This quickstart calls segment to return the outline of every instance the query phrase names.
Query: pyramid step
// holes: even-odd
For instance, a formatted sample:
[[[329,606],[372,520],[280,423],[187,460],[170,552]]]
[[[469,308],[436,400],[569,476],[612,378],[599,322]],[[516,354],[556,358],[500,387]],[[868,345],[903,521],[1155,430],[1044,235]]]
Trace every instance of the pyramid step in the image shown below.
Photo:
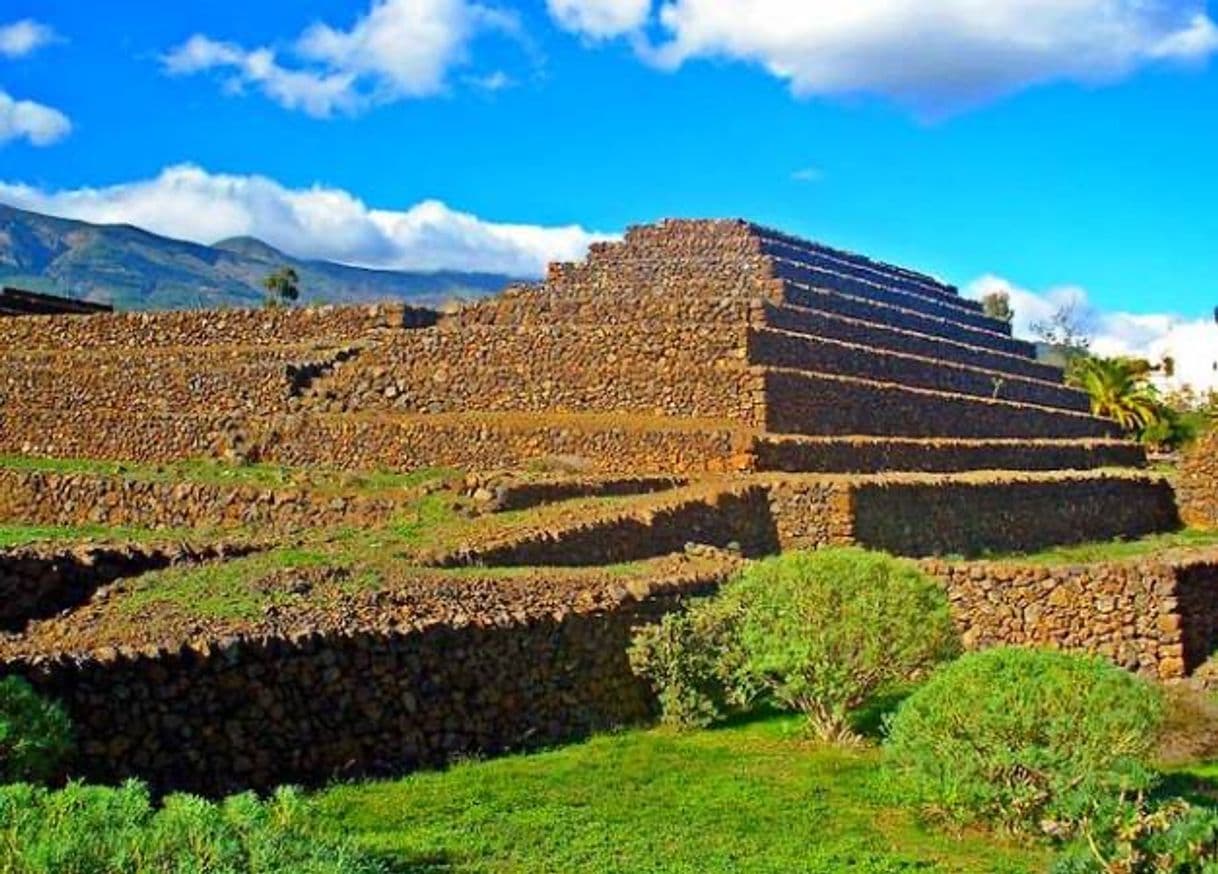
[[[785,331],[874,347],[888,351],[908,354],[1055,383],[1062,381],[1062,370],[1019,355],[1006,353],[867,321],[801,307],[766,303],[761,307],[760,322],[766,326]]]
[[[878,283],[852,277],[831,271],[772,256],[774,276],[795,283],[824,288],[845,294],[914,311],[926,316],[948,320],[980,330],[1010,337],[1011,327],[1008,322],[992,318],[980,312],[935,298],[894,290]]]
[[[793,435],[766,434],[757,440],[754,451],[756,469],[762,471],[843,473],[880,473],[898,471],[945,473],[986,470],[1017,471],[1085,470],[1122,467],[1141,468],[1147,464],[1145,449],[1137,443],[1117,440],[928,439],[868,437],[822,438]]]
[[[1081,412],[1090,411],[1090,401],[1086,394],[1057,382],[1034,380],[1011,374],[878,349],[868,345],[854,344],[773,329],[754,328],[749,331],[748,355],[750,363],[762,365],[854,377],[987,398],[1002,399]]]
[[[975,328],[952,320],[931,316],[909,309],[824,288],[787,281],[783,285],[782,302],[790,305],[886,325],[898,329],[916,332],[999,352],[1031,358],[1035,356],[1035,345],[1009,336]]]
[[[856,378],[781,368],[763,368],[766,431],[819,436],[877,436],[971,438],[1118,438],[1120,428],[1115,423],[1080,413],[1028,404],[942,392]]]
[[[938,298],[978,312],[984,309],[979,302],[962,298],[955,287],[941,282],[926,274],[884,262],[876,261],[865,256],[788,235],[776,230],[754,226],[753,230],[759,236],[763,253],[780,255],[794,261],[801,261],[889,285],[900,290]]]

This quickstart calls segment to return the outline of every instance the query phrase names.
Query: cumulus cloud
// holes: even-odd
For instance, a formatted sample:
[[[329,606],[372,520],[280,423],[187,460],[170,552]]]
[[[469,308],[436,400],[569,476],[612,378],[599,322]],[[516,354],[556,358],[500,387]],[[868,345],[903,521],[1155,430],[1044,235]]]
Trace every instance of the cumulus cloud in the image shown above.
[[[936,0],[932,3],[885,0],[845,3],[834,0],[666,0],[639,22],[621,14],[633,30],[647,25],[659,38],[653,43],[636,40],[638,52],[657,67],[672,69],[694,59],[723,59],[754,64],[787,82],[795,95],[877,94],[931,113],[954,109],[1055,79],[1097,84],[1118,79],[1149,63],[1202,61],[1218,51],[1218,26],[1206,15],[1204,0]],[[561,25],[597,38],[614,32],[613,19],[604,12],[628,7],[636,15],[649,4],[609,0],[550,0],[551,12]]]
[[[0,89],[0,145],[13,140],[24,139],[34,145],[43,146],[54,143],[66,136],[71,131],[71,123],[67,116],[55,109],[29,100],[16,100]]]
[[[1022,288],[1000,277],[987,275],[969,284],[962,292],[965,296],[978,300],[992,292],[1006,292],[1010,297],[1015,316],[1013,330],[1017,336],[1035,340],[1034,324],[1048,320],[1062,305],[1072,305],[1085,333],[1092,338],[1092,351],[1103,356],[1136,356],[1158,363],[1169,357],[1175,360],[1175,377],[1165,381],[1165,388],[1178,388],[1189,385],[1198,390],[1218,389],[1218,325],[1211,319],[1188,318],[1168,313],[1137,314],[1117,311],[1103,311],[1094,306],[1085,290],[1076,286],[1063,286],[1038,292]]]
[[[547,7],[555,22],[563,29],[595,39],[604,39],[619,36],[637,31],[647,23],[651,13],[651,0],[547,0]]]
[[[324,118],[337,113],[356,113],[378,104],[439,94],[447,87],[450,71],[469,62],[469,49],[476,36],[493,31],[515,34],[520,26],[513,14],[466,0],[374,0],[370,10],[345,31],[323,23],[314,24],[297,37],[291,51],[294,61],[286,66],[272,47],[246,48],[236,43],[220,41],[198,33],[162,57],[164,70],[172,75],[189,75],[216,70],[227,72],[225,87],[231,93],[254,87],[284,107]]]
[[[0,25],[0,57],[15,58],[23,57],[56,40],[56,34],[52,28],[32,19],[25,19],[6,25]]]
[[[0,201],[35,211],[97,223],[126,223],[172,237],[208,244],[229,236],[252,235],[296,257],[324,259],[373,268],[421,270],[449,269],[506,273],[524,277],[540,275],[549,260],[578,260],[593,241],[609,238],[574,225],[548,226],[491,222],[453,209],[436,200],[425,200],[402,210],[373,209],[345,190],[320,186],[292,190],[264,176],[213,174],[192,164],[167,168],[152,179],[100,188],[48,191],[21,184],[0,182]]]

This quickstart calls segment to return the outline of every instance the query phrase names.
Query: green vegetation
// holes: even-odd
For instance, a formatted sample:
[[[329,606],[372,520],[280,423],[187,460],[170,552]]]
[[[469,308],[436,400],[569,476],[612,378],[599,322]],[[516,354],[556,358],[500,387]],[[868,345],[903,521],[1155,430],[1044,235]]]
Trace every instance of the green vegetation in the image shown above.
[[[39,697],[25,681],[17,677],[8,677],[0,680],[0,783],[20,781],[41,781],[55,776],[71,746],[71,729],[67,717],[60,707]]]
[[[120,611],[129,616],[145,617],[158,612],[179,613],[200,618],[225,619],[256,619],[266,607],[292,597],[292,592],[268,582],[276,572],[317,568],[350,568],[353,559],[344,551],[315,548],[284,547],[232,560],[174,567],[146,574],[132,581],[118,605]],[[379,579],[365,573],[358,576],[343,575],[344,581],[360,580],[378,584]]]
[[[158,483],[191,483],[232,487],[245,486],[269,489],[305,488],[326,493],[353,495],[369,495],[396,490],[407,490],[452,480],[459,474],[450,468],[422,468],[409,472],[375,471],[355,473],[321,468],[292,468],[269,464],[232,464],[217,460],[200,459],[158,464],[107,461],[90,459],[65,459],[22,456],[0,456],[0,469],[103,476]]]
[[[148,542],[190,539],[193,543],[221,536],[217,533],[201,529],[147,529],[117,526],[90,525],[72,526],[50,526],[7,524],[0,524],[0,548],[23,546],[40,542],[99,540],[115,542]],[[225,535],[231,537],[234,532],[230,531]]]
[[[118,788],[72,785],[57,791],[20,784],[0,788],[0,870],[8,874],[181,874],[375,874],[389,870],[366,852],[360,852],[338,836],[319,836],[311,826],[309,803],[297,792],[284,789],[264,803],[252,794],[235,796],[216,804],[188,795],[169,796],[155,808],[146,789],[136,782]]]
[[[808,741],[799,717],[770,717],[710,731],[678,733],[663,729],[597,736],[584,743],[541,754],[459,764],[442,773],[423,773],[398,781],[335,787],[319,796],[319,826],[418,869],[481,872],[730,872],[734,871],[887,874],[920,871],[995,874],[1044,871],[1050,858],[1045,848],[1022,847],[980,834],[943,834],[924,829],[911,814],[888,800],[875,749],[837,748]]]
[[[707,724],[727,712],[765,703],[806,714],[811,729],[824,740],[852,738],[851,716],[869,701],[954,656],[960,650],[944,591],[911,563],[856,549],[831,549],[812,552],[792,552],[751,565],[713,597],[694,606],[689,617],[672,617],[638,637],[631,661],[658,692],[667,721],[682,724]]]
[[[1045,650],[998,648],[967,655],[940,671],[902,703],[888,724],[887,761],[901,796],[934,818],[961,824],[988,824],[1019,832],[1068,836],[1124,792],[1146,791],[1154,781],[1148,763],[1165,708],[1157,688],[1103,659]]]
[[[273,307],[285,306],[299,299],[300,295],[300,279],[296,270],[289,266],[283,266],[268,274],[261,283],[266,295],[265,300],[266,305]]]
[[[1152,557],[1175,550],[1218,547],[1218,531],[1195,529],[1185,529],[1180,531],[1157,534],[1134,540],[1118,540],[1093,542],[1069,546],[1056,547],[1033,553],[999,553],[982,556],[989,560],[1004,561],[1051,566],[1074,564],[1084,564]]]

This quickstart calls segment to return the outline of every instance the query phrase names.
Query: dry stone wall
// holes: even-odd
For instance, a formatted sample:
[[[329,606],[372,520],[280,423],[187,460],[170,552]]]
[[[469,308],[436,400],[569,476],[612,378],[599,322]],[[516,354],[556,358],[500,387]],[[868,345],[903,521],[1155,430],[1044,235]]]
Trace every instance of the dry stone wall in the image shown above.
[[[828,473],[880,473],[888,471],[914,471],[940,473],[987,470],[1019,470],[1023,471],[1084,470],[1108,467],[1142,468],[1148,464],[1144,448],[1130,441],[957,440],[951,439],[925,440],[857,437],[853,438],[820,438],[772,437],[759,440],[755,451],[757,468],[764,471],[820,471]]]
[[[748,360],[754,364],[849,376],[959,394],[1067,409],[1077,412],[1089,412],[1090,399],[1083,393],[1061,384],[1027,379],[999,372],[976,369],[936,360],[883,351],[873,348],[780,331],[765,329],[750,331]]]
[[[1181,466],[1177,480],[1177,485],[1182,515],[1189,524],[1210,528],[1218,528],[1218,428],[1214,428],[1188,452]]]
[[[945,583],[956,619],[969,649],[1010,644],[1044,646],[1097,653],[1128,669],[1162,679],[1180,679],[1193,671],[1209,657],[1218,642],[1218,554],[1208,554],[1082,565],[1054,566],[1000,562],[961,563],[925,562],[922,568]]]
[[[123,313],[83,316],[38,316],[0,321],[0,350],[50,349],[55,350],[144,350],[157,347],[244,346],[294,345],[313,341],[326,342],[338,337],[355,339],[387,329],[418,328],[434,324],[438,317],[436,312],[397,305],[360,306]]]
[[[167,482],[88,474],[68,474],[0,469],[0,521],[39,525],[72,526],[89,524],[149,528],[214,528],[243,527],[255,530],[289,531],[308,528],[378,525],[388,522],[401,506],[400,500],[385,496],[338,495],[298,488],[273,489],[248,486],[225,486],[194,482]]]
[[[943,438],[1098,438],[1119,436],[1116,424],[1079,413],[971,396],[945,393],[859,379],[787,370],[770,369],[765,372],[766,430],[779,433],[825,435],[876,435]]]
[[[728,571],[675,563],[649,583],[626,582],[612,576],[574,581],[540,573],[527,577],[459,577],[357,596],[331,613],[367,623],[349,631],[318,625],[313,630],[271,637],[240,636],[185,644],[102,649],[60,657],[9,660],[0,672],[24,675],[44,694],[63,702],[78,731],[78,754],[70,768],[73,775],[104,782],[140,775],[159,790],[182,789],[209,793],[404,771],[465,756],[531,748],[638,721],[651,714],[652,698],[630,670],[625,653],[633,629],[679,606],[686,597],[712,592]]]
[[[978,368],[992,370],[1038,380],[1060,383],[1062,376],[1061,370],[1022,356],[885,325],[793,306],[779,306],[770,304],[759,307],[753,324],[906,354]]]
[[[878,477],[859,485],[854,492],[854,537],[859,545],[903,555],[939,555],[1034,551],[1056,545],[1117,539],[1132,539],[1178,528],[1180,521],[1171,485],[1163,478],[1105,475],[1064,474],[1060,476],[990,478],[981,474],[955,478],[930,478],[920,482]]]
[[[186,562],[196,562],[248,554],[254,547],[239,545],[226,545],[195,547],[183,544],[165,545],[108,545],[102,544],[62,546],[41,544],[0,551],[0,632],[19,631],[32,621],[49,617],[81,604],[99,588],[120,579]]]

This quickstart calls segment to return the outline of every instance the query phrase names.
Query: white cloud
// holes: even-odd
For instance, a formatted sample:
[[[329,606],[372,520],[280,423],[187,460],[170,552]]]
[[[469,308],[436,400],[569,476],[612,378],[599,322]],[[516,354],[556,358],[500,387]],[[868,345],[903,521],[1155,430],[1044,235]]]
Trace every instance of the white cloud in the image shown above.
[[[1035,340],[1032,324],[1048,320],[1063,304],[1072,304],[1085,332],[1092,338],[1092,350],[1101,356],[1140,356],[1156,364],[1168,356],[1175,360],[1175,377],[1164,382],[1167,389],[1190,385],[1197,390],[1218,389],[1218,325],[1211,319],[1192,319],[1164,313],[1138,314],[1117,311],[1107,312],[1098,309],[1091,303],[1085,290],[1075,286],[1061,286],[1040,293],[1021,288],[1000,277],[989,275],[975,281],[962,290],[964,296],[978,300],[991,292],[1006,292],[1010,297],[1015,316],[1013,330],[1017,336]]]
[[[822,181],[824,177],[823,171],[819,167],[810,166],[799,169],[793,172],[791,178],[795,181],[805,183],[813,183]]]
[[[31,19],[25,19],[6,25],[0,25],[0,56],[11,58],[23,57],[56,40],[55,31],[48,26]]]
[[[491,222],[453,209],[436,200],[425,200],[400,211],[371,208],[345,190],[318,186],[293,190],[263,176],[214,174],[191,164],[167,168],[152,179],[107,187],[48,192],[26,185],[0,182],[0,201],[35,211],[97,223],[127,223],[168,236],[208,244],[230,236],[253,235],[292,255],[387,269],[488,271],[523,276],[539,276],[549,260],[578,260],[593,241],[610,238],[575,225],[545,226]]]
[[[274,49],[267,47],[251,49],[197,34],[162,57],[164,69],[172,75],[189,75],[211,70],[228,70],[227,90],[238,91],[252,85],[285,108],[303,111],[316,117],[329,117],[337,112],[356,113],[378,104],[435,95],[446,90],[450,71],[469,62],[469,47],[476,37],[491,30],[515,35],[519,26],[513,14],[465,0],[373,0],[370,10],[347,31],[318,22],[304,31],[294,42],[293,53],[300,62],[292,67],[281,64]]]
[[[16,100],[0,89],[0,145],[12,140],[24,139],[37,146],[49,145],[65,137],[71,131],[71,123],[67,116],[53,108],[29,100]]]
[[[637,31],[645,25],[651,14],[651,0],[547,0],[547,6],[556,23],[564,29],[595,39],[605,39]]]
[[[673,69],[693,59],[723,59],[755,64],[787,82],[797,96],[861,94],[881,95],[930,113],[954,109],[1055,79],[1097,84],[1118,79],[1149,63],[1202,61],[1218,51],[1218,28],[1205,12],[1204,0],[934,0],[917,4],[908,0],[736,0],[666,0],[652,20],[630,21],[633,30],[644,26],[663,35],[654,46],[635,40],[641,57],[662,68]],[[611,32],[602,10],[644,6],[601,0],[551,0],[551,11],[563,26],[597,37]]]

